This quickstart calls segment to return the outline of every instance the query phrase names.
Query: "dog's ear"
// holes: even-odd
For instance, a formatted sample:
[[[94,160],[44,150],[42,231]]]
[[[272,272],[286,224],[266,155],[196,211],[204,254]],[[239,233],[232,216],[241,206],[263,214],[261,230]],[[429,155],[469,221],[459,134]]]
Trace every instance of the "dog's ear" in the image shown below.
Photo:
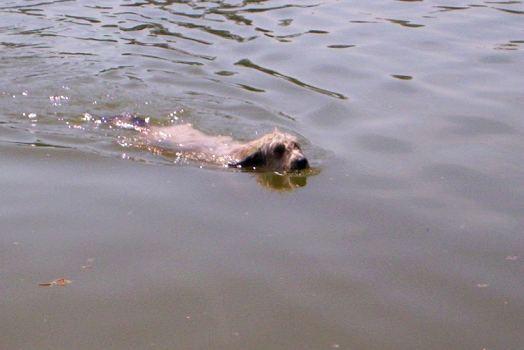
[[[251,154],[246,157],[242,160],[238,162],[230,163],[229,166],[233,167],[237,167],[239,166],[243,168],[256,167],[258,167],[264,165],[265,161],[264,157],[260,149]]]

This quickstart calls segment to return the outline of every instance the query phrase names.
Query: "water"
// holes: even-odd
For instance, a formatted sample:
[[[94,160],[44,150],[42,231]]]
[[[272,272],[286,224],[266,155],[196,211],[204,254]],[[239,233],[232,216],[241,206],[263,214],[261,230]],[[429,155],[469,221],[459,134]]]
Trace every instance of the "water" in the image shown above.
[[[209,1],[108,0],[103,2],[75,0],[49,1],[5,0],[0,3],[0,223],[0,349],[439,349],[518,350],[524,346],[523,222],[524,212],[524,54],[524,7],[521,1]],[[299,136],[316,171],[315,176],[293,178],[215,169],[189,162],[178,163],[122,144],[128,132],[101,128],[82,121],[83,114],[108,115],[126,112],[149,116],[157,123],[188,121],[205,132],[249,140],[276,127]],[[69,286],[45,288],[37,285],[59,278],[73,280]]]

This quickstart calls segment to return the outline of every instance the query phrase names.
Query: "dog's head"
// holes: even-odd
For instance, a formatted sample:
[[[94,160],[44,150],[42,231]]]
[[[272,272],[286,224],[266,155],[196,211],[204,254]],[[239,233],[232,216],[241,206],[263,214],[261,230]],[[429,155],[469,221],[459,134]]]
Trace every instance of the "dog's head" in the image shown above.
[[[239,161],[231,163],[230,166],[239,166],[243,168],[259,168],[278,171],[292,171],[301,170],[309,168],[309,163],[307,159],[304,155],[296,138],[292,135],[275,130],[274,132],[267,134],[260,138],[249,143],[237,153]]]

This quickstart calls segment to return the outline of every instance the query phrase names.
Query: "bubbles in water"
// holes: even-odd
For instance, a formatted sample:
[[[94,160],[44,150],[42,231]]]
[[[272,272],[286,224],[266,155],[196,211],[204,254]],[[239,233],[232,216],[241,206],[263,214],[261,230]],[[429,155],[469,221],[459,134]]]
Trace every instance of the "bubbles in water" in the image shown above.
[[[32,113],[26,114],[25,112],[21,114],[24,115],[22,116],[29,118],[29,119],[33,119],[37,118],[37,114],[36,113]]]
[[[69,97],[67,96],[60,95],[58,96],[49,96],[49,100],[51,101],[54,106],[61,106],[63,102],[64,101],[68,101],[69,99]]]
[[[171,123],[174,123],[181,120],[180,114],[184,113],[184,109],[181,108],[180,110],[176,110],[168,114],[169,119]]]

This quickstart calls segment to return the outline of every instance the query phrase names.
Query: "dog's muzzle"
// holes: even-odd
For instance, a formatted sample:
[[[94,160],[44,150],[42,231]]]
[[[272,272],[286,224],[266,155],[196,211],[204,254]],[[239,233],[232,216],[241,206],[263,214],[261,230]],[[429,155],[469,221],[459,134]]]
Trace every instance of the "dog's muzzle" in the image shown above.
[[[309,163],[307,159],[308,158],[302,157],[297,159],[296,159],[291,162],[291,170],[301,170],[309,168]]]

